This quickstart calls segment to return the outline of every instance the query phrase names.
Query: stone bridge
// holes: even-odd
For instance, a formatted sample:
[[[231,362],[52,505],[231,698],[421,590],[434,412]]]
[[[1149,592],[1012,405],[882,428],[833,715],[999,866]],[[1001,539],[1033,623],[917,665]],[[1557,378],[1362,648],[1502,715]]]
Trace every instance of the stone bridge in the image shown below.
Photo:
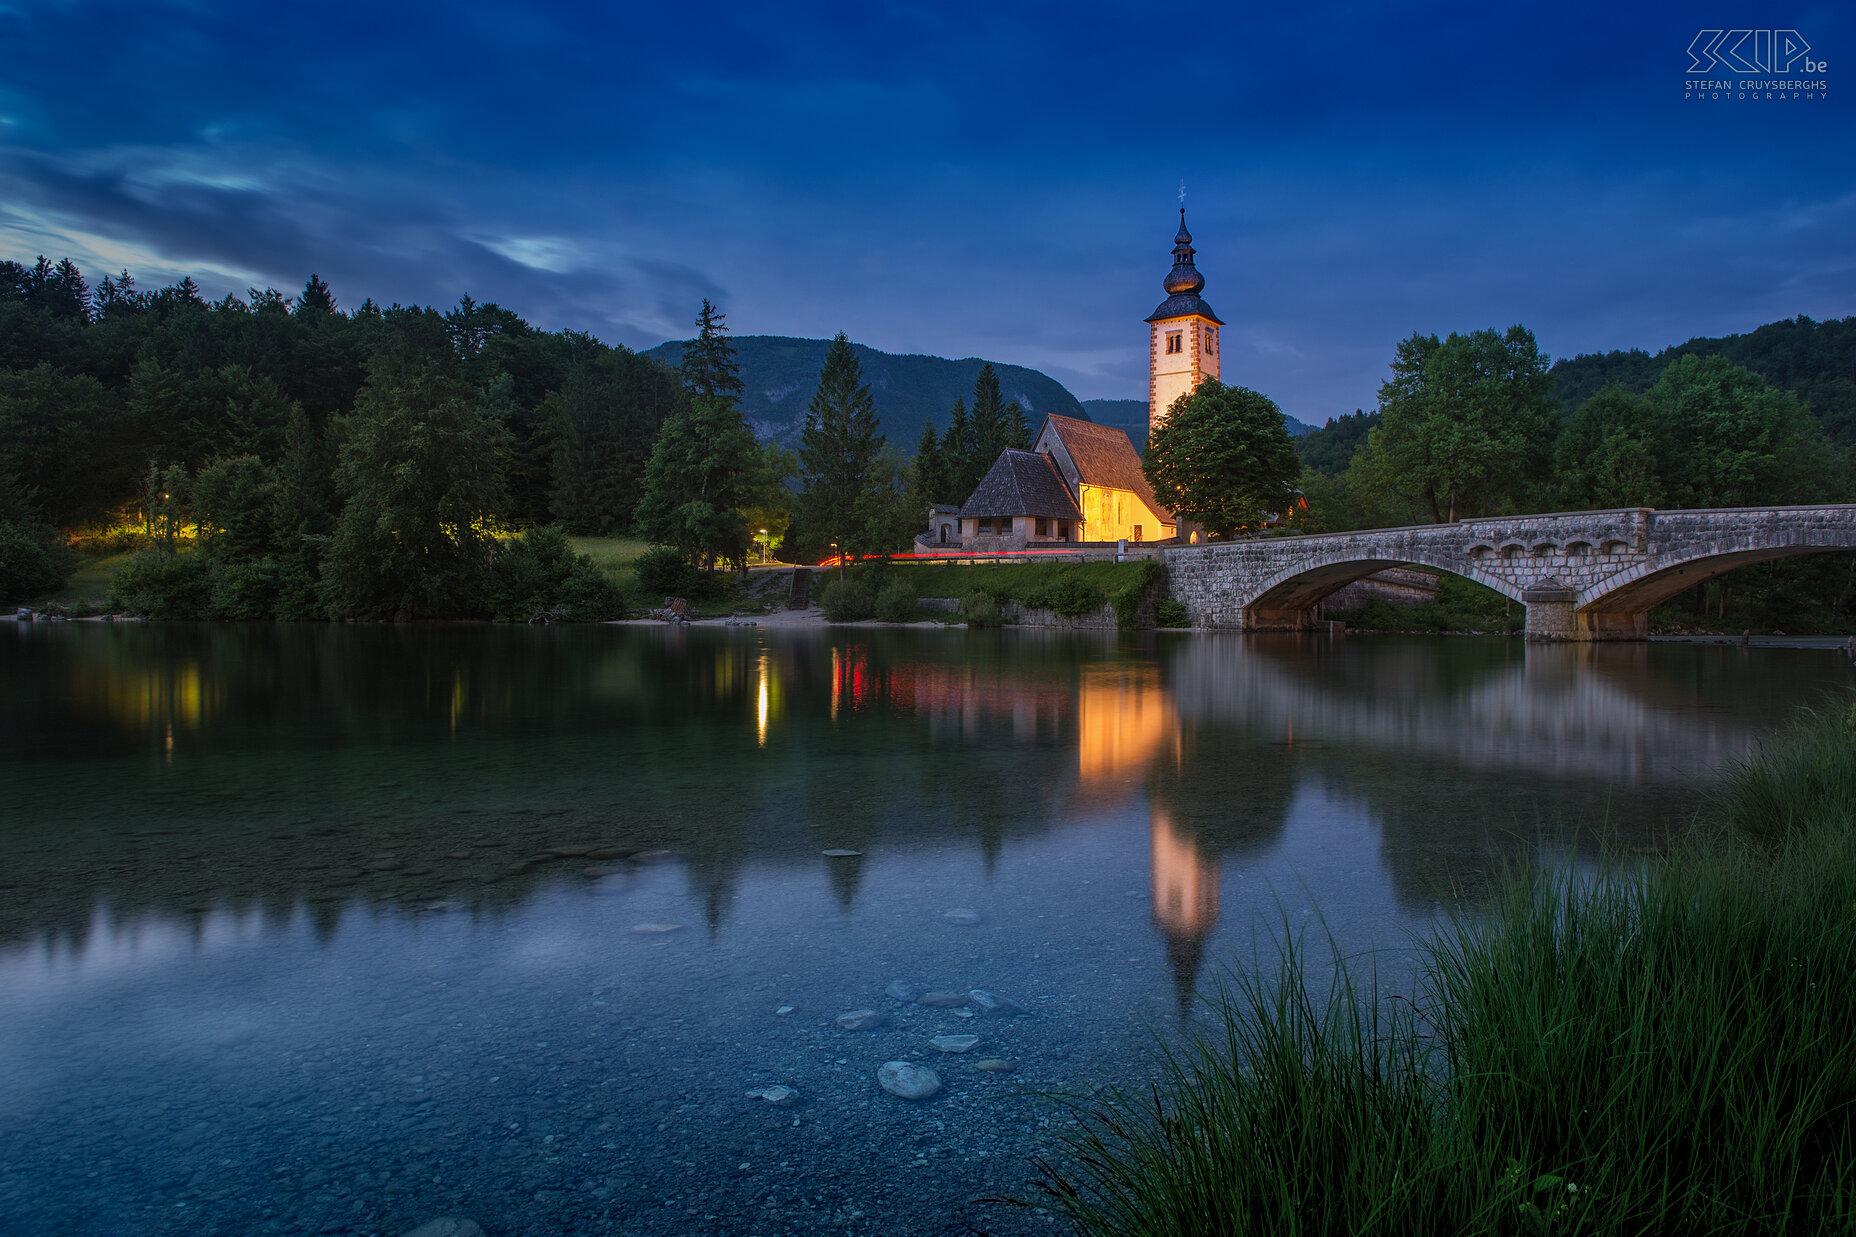
[[[1856,550],[1856,505],[1660,511],[1638,508],[1469,520],[1447,524],[1310,536],[1255,539],[1164,548],[1170,594],[1184,605],[1192,626],[1267,631],[1311,628],[1318,602],[1347,583],[1390,567],[1416,564],[1472,579],[1524,605],[1528,639],[1581,641],[1645,639],[1649,609],[1706,580],[1748,564],[1824,551]]]

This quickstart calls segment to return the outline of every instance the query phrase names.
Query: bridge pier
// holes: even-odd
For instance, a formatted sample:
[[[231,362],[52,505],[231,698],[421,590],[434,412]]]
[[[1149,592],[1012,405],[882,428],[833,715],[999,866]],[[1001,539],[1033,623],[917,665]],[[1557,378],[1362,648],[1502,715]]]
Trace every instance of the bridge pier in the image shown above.
[[[1526,608],[1524,636],[1528,641],[1584,642],[1644,640],[1648,638],[1648,612],[1614,612],[1577,609],[1574,589],[1550,584],[1522,589],[1521,600]]]
[[[1314,627],[1314,608],[1265,609],[1251,606],[1242,612],[1242,627],[1244,631],[1294,632],[1307,631]]]

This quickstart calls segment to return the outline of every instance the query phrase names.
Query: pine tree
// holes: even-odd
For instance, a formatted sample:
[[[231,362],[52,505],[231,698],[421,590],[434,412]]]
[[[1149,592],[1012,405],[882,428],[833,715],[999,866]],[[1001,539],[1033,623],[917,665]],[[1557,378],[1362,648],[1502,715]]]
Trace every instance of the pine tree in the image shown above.
[[[336,310],[337,303],[331,292],[330,285],[312,272],[301,296],[297,300],[296,311],[299,315],[309,312],[332,312]]]
[[[963,398],[958,398],[950,414],[949,425],[941,444],[942,464],[939,489],[935,501],[961,505],[970,494],[978,479],[971,477],[974,452],[971,421]]]
[[[744,390],[734,349],[729,340],[725,316],[705,297],[698,317],[699,335],[684,345],[680,372],[686,385],[701,396],[734,404]]]
[[[940,496],[947,488],[946,469],[942,445],[932,421],[924,423],[923,433],[917,445],[909,470],[908,492],[910,508],[925,519],[931,506],[946,501]]]
[[[973,451],[974,485],[982,477],[1003,450],[1009,447],[1024,449],[1031,444],[1021,404],[1003,399],[996,372],[989,362],[983,363],[976,380],[971,414]]]
[[[836,542],[845,553],[864,553],[881,547],[871,544],[871,518],[879,480],[876,464],[884,445],[869,387],[862,380],[860,365],[846,335],[841,331],[829,345],[819,376],[818,386],[808,408],[800,453],[805,520],[814,535]]]
[[[57,316],[88,320],[91,306],[90,290],[80,270],[69,258],[59,261],[51,270],[43,285],[43,304]]]

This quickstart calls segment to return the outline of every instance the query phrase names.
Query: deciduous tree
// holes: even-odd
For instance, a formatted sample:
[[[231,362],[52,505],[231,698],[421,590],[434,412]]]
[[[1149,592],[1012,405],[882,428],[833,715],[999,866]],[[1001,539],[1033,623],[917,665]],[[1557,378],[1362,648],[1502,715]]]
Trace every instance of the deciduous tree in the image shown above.
[[[636,518],[642,531],[656,543],[675,547],[694,563],[712,568],[720,558],[744,559],[750,542],[745,509],[749,478],[756,461],[757,446],[736,405],[722,398],[695,394],[660,428],[646,470]]]
[[[335,482],[345,503],[323,561],[322,596],[331,614],[361,617],[441,617],[484,613],[490,543],[489,523],[501,500],[506,432],[469,395],[438,373],[427,369],[385,386],[369,385],[344,429]]]
[[[1300,467],[1276,403],[1256,391],[1208,380],[1175,401],[1165,420],[1151,433],[1143,462],[1144,470],[1158,500],[1178,516],[1203,525],[1212,536],[1224,538],[1261,525],[1271,516],[1290,511]]]
[[[1369,434],[1365,451],[1372,459],[1361,476],[1420,502],[1437,523],[1522,504],[1531,486],[1544,479],[1558,425],[1555,406],[1546,398],[1552,386],[1546,362],[1530,330],[1518,325],[1501,334],[1489,328],[1439,341],[1434,335],[1414,335],[1399,344],[1390,377],[1380,388],[1381,424]]]

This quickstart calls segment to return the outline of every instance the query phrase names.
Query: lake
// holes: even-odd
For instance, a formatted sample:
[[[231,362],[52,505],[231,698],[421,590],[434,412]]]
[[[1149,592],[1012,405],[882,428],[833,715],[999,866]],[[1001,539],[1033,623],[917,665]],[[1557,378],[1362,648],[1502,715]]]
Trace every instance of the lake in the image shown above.
[[[1066,1125],[1055,1096],[1146,1078],[1155,1042],[1196,1016],[1191,992],[1269,955],[1285,929],[1377,965],[1387,986],[1408,986],[1414,946],[1445,913],[1473,913],[1502,873],[1654,852],[1692,822],[1715,770],[1852,676],[1838,652],[1670,645],[1529,646],[1508,639],[739,628],[69,624],[0,624],[0,1229],[9,1234],[400,1234],[438,1216],[470,1215],[491,1234],[1058,1233],[1049,1215],[986,1200],[1033,1196],[1027,1159]],[[941,1089],[923,1101],[890,1095],[876,1075],[891,1060],[934,1069]]]

